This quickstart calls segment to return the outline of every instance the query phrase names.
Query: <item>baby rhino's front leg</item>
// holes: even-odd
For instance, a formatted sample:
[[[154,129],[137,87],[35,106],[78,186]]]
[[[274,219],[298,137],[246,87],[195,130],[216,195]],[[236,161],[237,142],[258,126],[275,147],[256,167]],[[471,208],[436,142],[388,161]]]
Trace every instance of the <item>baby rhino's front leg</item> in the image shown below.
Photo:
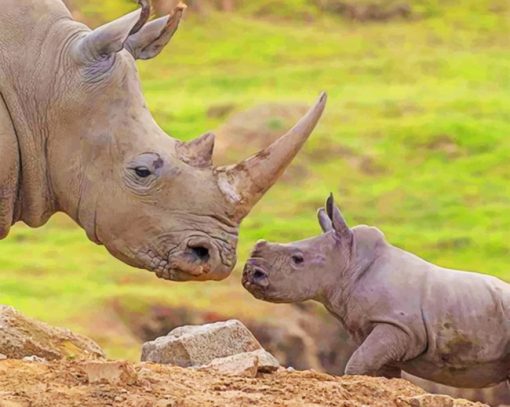
[[[394,326],[387,324],[378,324],[351,357],[346,367],[345,374],[350,375],[384,376],[392,378],[396,377],[400,377],[400,369],[394,366],[402,361],[406,354],[409,346],[409,337],[404,331]]]

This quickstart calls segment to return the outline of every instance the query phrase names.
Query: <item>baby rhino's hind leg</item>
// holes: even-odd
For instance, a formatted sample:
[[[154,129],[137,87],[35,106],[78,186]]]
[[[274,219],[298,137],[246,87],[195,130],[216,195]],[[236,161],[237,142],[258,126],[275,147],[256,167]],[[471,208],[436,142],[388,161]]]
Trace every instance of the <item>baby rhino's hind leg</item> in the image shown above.
[[[390,370],[389,366],[394,366],[401,362],[407,352],[409,338],[403,331],[389,324],[378,324],[357,350],[353,354],[347,365],[345,372],[348,375],[362,375],[375,376],[386,373],[395,375],[397,371],[396,367]],[[401,377],[399,376],[386,376],[389,377]]]

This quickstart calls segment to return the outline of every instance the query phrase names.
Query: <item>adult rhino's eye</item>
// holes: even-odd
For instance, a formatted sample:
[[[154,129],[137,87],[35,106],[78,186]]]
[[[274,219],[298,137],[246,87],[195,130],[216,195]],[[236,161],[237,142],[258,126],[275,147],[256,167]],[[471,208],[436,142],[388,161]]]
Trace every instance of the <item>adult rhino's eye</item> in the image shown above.
[[[150,176],[152,174],[150,170],[145,167],[136,167],[134,170],[137,176],[141,178],[145,178]]]
[[[291,258],[294,264],[298,265],[299,264],[303,263],[304,259],[302,255],[292,255]]]

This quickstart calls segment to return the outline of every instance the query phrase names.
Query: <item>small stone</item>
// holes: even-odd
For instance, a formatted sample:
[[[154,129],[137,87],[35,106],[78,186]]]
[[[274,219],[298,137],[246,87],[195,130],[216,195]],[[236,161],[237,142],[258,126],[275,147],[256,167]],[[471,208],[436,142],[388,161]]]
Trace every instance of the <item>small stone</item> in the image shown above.
[[[185,326],[174,329],[166,336],[158,338],[152,342],[148,342],[143,345],[141,360],[164,364],[170,364],[182,367],[188,367],[205,365],[216,359],[230,356],[246,352],[250,352],[263,349],[260,344],[249,330],[240,322],[236,320],[231,320],[224,322],[194,326]]]
[[[223,374],[248,377],[256,377],[258,372],[262,372],[267,373],[276,371],[280,366],[279,362],[271,354],[261,348],[260,350],[241,353],[227,357],[215,359],[207,365],[200,367],[203,369],[211,369]]]
[[[33,355],[29,356],[27,356],[22,359],[23,361],[28,362],[43,363],[47,363],[47,360],[43,358]]]
[[[138,378],[136,372],[132,366],[126,362],[119,361],[117,362],[84,362],[81,366],[87,376],[88,382],[90,384],[98,383],[121,384],[126,384],[128,385],[136,383]]]
[[[397,400],[397,406],[400,407],[465,407],[469,406],[474,407],[483,407],[487,405],[480,403],[474,403],[466,400],[460,399],[454,399],[450,396],[442,395],[422,394],[424,395],[420,395],[412,397],[399,397]]]
[[[280,366],[280,364],[276,358],[272,354],[268,352],[263,349],[261,349],[250,353],[254,355],[258,358],[258,372],[268,373],[275,372]]]
[[[0,361],[3,360],[9,359],[7,357],[7,356],[1,353],[0,354]]]
[[[212,370],[223,375],[236,376],[255,378],[258,372],[258,357],[252,353],[242,353],[228,357],[216,359],[202,368],[206,370]]]

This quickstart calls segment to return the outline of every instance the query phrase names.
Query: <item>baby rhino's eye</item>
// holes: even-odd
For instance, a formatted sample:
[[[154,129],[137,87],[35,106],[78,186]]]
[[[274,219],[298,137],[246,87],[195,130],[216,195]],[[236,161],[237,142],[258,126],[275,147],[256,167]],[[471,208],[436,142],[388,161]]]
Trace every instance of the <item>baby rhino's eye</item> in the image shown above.
[[[291,256],[292,262],[297,265],[303,263],[304,259],[302,255],[296,254]]]

